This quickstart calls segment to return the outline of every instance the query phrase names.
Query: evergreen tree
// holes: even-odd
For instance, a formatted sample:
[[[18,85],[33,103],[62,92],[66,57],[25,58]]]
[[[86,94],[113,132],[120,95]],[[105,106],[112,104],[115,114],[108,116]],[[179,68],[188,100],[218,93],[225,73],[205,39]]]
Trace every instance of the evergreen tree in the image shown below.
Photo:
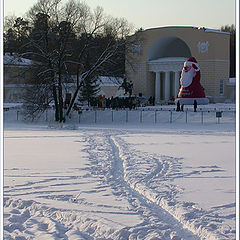
[[[79,102],[86,101],[88,102],[88,106],[90,106],[90,104],[94,98],[95,98],[97,93],[99,92],[100,88],[98,83],[97,82],[97,77],[92,77],[88,76],[90,77],[85,78],[83,82],[82,81],[82,86],[80,87]]]
[[[8,19],[6,16],[5,20],[6,22],[6,26],[4,29],[4,35],[3,33],[4,41],[4,52],[9,52],[10,54],[15,53],[21,53],[25,51],[25,45],[27,44],[30,31],[31,27],[29,26],[29,22],[20,17],[18,17],[15,19]]]

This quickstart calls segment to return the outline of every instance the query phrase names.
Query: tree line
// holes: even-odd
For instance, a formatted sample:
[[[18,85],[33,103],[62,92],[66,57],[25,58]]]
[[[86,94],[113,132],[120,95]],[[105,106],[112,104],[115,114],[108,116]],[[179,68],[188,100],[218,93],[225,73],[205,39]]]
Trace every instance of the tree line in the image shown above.
[[[25,98],[27,105],[27,112],[31,117],[36,116],[45,110],[48,104],[53,101],[55,108],[55,121],[63,122],[68,117],[76,99],[80,93],[87,98],[91,95],[94,95],[98,89],[96,82],[99,75],[110,76],[123,77],[125,70],[125,52],[127,47],[126,38],[133,29],[132,25],[124,18],[115,18],[106,15],[101,7],[96,7],[93,11],[86,3],[76,0],[70,0],[64,3],[62,0],[40,0],[27,12],[25,17],[6,17],[4,24],[4,51],[13,54],[17,54],[22,57],[31,59],[34,63],[30,70],[34,73],[31,83],[32,87],[28,89]],[[64,109],[64,93],[68,83],[75,90],[65,112]]]
[[[229,32],[230,34],[230,47],[229,45],[230,51],[230,77],[236,77],[236,29],[235,25],[231,24],[233,25],[228,25],[222,26],[220,30],[224,32]]]
[[[13,54],[18,54],[18,56],[31,59],[34,63],[31,67],[31,72],[34,73],[30,83],[32,87],[27,89],[25,97],[27,114],[32,118],[37,116],[45,110],[50,102],[54,102],[55,110],[55,121],[63,122],[68,117],[76,101],[80,95],[82,100],[90,100],[100,88],[96,83],[99,76],[109,76],[124,77],[125,71],[125,53],[133,44],[127,36],[133,31],[133,27],[125,18],[114,18],[105,14],[103,8],[97,7],[92,10],[86,3],[79,0],[68,0],[67,2],[62,0],[38,0],[38,2],[31,7],[24,17],[15,17],[7,16],[4,20],[4,51]],[[221,27],[221,31],[230,32],[230,76],[235,76],[236,66],[236,49],[235,38],[236,32],[234,24]],[[64,93],[70,84],[73,90],[73,94],[67,105],[67,108],[64,112]]]

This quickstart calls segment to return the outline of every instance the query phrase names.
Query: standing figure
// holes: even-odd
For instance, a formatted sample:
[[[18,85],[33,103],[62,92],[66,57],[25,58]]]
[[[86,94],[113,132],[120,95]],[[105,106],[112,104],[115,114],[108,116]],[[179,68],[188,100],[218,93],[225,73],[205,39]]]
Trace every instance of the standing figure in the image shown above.
[[[133,85],[132,81],[128,82],[127,81],[125,77],[122,83],[119,87],[118,89],[123,88],[125,91],[124,95],[125,94],[129,93],[129,97],[132,95]]]
[[[180,111],[180,101],[177,101],[177,107],[176,111]]]
[[[181,107],[181,111],[184,111],[184,104],[182,104]]]
[[[197,102],[198,101],[194,100],[194,112],[196,112],[197,108]]]
[[[209,100],[205,96],[204,90],[200,82],[200,76],[201,78],[200,72],[200,68],[198,64],[196,59],[193,57],[191,57],[184,62],[184,66],[182,70],[180,81],[181,87],[178,94],[178,99],[176,100],[180,100],[180,104],[193,104],[195,99],[197,99],[198,104],[208,104]]]

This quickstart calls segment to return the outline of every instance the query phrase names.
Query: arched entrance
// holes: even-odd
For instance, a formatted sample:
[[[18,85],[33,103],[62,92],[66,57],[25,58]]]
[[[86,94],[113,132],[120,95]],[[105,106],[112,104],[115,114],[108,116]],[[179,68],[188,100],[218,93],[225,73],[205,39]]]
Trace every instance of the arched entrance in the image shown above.
[[[191,52],[189,48],[185,42],[179,38],[172,36],[162,37],[158,39],[153,43],[149,49],[147,56],[147,60],[148,66],[149,71],[155,73],[155,100],[156,104],[168,101],[172,97],[176,98],[179,88],[179,81],[180,73],[182,69],[184,61],[191,56]]]

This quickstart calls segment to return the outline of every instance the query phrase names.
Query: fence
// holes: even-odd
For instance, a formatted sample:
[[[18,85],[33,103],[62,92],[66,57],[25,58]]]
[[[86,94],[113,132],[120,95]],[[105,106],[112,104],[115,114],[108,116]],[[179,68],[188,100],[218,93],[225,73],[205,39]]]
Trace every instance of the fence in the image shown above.
[[[95,123],[107,124],[111,123],[116,124],[127,123],[131,124],[142,123],[153,124],[164,123],[168,123],[172,124],[177,123],[198,123],[202,124],[207,123],[235,123],[236,111],[230,108],[228,109],[202,109],[195,112],[190,109],[186,109],[182,112],[178,112],[173,109],[144,109],[128,110],[130,109],[122,110],[113,110],[109,109],[101,110],[92,110],[72,111],[72,112],[67,122],[77,124],[97,124]],[[31,121],[26,119],[21,110],[11,109],[4,112],[4,122],[10,122]],[[54,122],[54,110],[48,109],[37,119],[31,120],[34,122],[45,122],[49,123]]]

